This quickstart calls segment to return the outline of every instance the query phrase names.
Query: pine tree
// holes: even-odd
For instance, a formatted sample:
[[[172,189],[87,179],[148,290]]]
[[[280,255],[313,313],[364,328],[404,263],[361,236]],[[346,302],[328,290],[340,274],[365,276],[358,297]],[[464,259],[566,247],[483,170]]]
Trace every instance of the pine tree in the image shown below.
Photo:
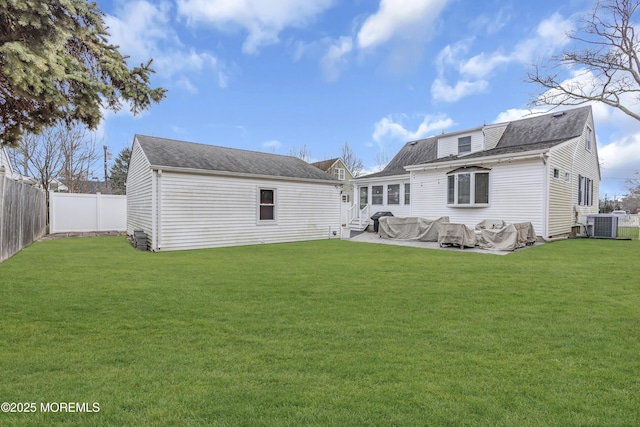
[[[119,154],[111,168],[110,171],[111,186],[112,194],[122,195],[126,193],[126,180],[131,153],[131,148],[124,148]]]
[[[59,123],[69,124],[82,123],[94,130],[101,121],[101,107],[116,111],[127,101],[133,114],[148,108],[152,102],[158,102],[164,98],[166,90],[162,88],[150,89],[151,61],[130,69],[117,47],[108,43],[108,36],[103,19],[104,14],[95,3],[83,0],[0,0],[0,144],[13,146],[18,142],[23,132],[38,133],[44,128]]]

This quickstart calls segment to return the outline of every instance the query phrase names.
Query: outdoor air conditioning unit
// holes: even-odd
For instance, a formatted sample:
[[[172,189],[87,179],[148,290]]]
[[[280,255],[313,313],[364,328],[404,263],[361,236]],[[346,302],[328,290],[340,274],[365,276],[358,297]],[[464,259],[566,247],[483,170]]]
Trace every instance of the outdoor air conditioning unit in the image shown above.
[[[615,215],[600,214],[598,215],[587,215],[587,232],[589,237],[596,238],[617,238],[618,222],[618,217]]]

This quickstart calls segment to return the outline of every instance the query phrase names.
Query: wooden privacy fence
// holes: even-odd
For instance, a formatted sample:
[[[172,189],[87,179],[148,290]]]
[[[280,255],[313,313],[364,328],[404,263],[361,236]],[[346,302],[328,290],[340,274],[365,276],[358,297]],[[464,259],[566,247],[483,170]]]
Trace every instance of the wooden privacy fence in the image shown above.
[[[6,177],[4,167],[0,167],[0,262],[4,261],[45,234],[46,230],[46,193],[21,181],[15,181]]]
[[[74,193],[60,193],[50,192],[50,233],[110,231],[126,231],[126,196],[120,195],[86,194]]]

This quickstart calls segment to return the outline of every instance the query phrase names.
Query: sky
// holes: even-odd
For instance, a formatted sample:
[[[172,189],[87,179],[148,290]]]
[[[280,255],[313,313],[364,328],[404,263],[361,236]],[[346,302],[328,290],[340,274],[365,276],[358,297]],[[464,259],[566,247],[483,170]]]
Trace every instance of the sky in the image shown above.
[[[135,117],[125,108],[116,113],[106,110],[98,132],[100,145],[107,145],[113,159],[140,134],[285,155],[306,148],[313,162],[338,157],[345,141],[363,162],[366,172],[373,172],[393,157],[407,141],[520,118],[532,113],[530,103],[543,89],[526,81],[527,71],[573,45],[566,34],[576,28],[576,19],[593,9],[594,0],[539,0],[534,2],[517,0],[343,0],[97,0],[98,6],[104,11],[111,42],[118,45],[132,67],[153,59],[152,85],[167,88],[167,98]],[[600,197],[619,197],[627,192],[626,180],[640,167],[640,122],[601,104],[592,105],[602,174]],[[580,69],[564,69],[565,79],[579,79]],[[640,105],[631,103],[632,110],[640,111]]]

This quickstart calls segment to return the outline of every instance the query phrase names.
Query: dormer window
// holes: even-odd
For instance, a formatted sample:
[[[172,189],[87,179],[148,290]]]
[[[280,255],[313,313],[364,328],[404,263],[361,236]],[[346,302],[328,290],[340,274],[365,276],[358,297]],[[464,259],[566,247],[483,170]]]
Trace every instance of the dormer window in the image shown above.
[[[471,136],[464,136],[466,137],[462,137],[458,138],[458,154],[461,154],[471,152]]]
[[[334,173],[334,177],[340,180],[344,181],[345,179],[345,169],[341,168],[335,168],[333,172]]]

